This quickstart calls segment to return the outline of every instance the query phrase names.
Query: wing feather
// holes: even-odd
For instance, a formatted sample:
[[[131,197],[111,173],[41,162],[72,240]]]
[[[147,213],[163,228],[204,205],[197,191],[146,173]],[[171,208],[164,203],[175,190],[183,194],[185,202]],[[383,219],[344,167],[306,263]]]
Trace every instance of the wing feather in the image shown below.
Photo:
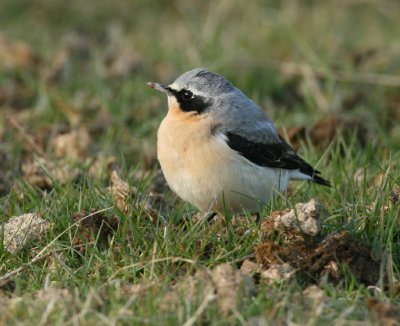
[[[225,135],[227,138],[227,142],[228,146],[239,153],[250,161],[258,165],[273,168],[280,168],[290,170],[298,170],[302,173],[311,177],[311,180],[316,183],[323,185],[330,186],[329,182],[318,176],[320,172],[316,170],[299,156],[294,151],[281,136],[277,141],[269,143],[258,143],[239,135],[228,131]]]

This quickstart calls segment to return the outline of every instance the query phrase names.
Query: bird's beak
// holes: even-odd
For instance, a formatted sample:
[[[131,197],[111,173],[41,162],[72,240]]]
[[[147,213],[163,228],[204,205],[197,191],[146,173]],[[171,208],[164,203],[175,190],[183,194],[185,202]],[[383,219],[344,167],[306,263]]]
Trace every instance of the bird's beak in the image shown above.
[[[147,85],[152,88],[162,92],[162,93],[166,93],[164,94],[169,95],[170,92],[168,90],[166,85],[161,84],[152,82],[148,82]]]

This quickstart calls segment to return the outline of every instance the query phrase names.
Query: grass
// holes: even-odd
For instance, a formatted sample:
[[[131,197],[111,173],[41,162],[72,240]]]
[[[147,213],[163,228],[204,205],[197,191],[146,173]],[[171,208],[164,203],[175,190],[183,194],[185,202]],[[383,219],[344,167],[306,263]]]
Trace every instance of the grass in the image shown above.
[[[24,266],[24,270],[0,288],[0,322],[6,324],[183,324],[200,311],[197,324],[285,324],[291,322],[310,325],[318,324],[385,323],[390,316],[378,313],[368,305],[368,299],[375,298],[385,304],[400,305],[399,293],[395,291],[400,275],[400,207],[390,200],[392,189],[400,183],[400,147],[399,82],[387,87],[386,78],[398,71],[399,4],[395,1],[253,2],[229,1],[192,3],[183,1],[120,1],[116,4],[101,1],[81,3],[42,0],[34,2],[3,1],[0,7],[0,25],[2,32],[11,42],[25,41],[41,59],[39,64],[5,66],[6,60],[0,56],[0,108],[5,114],[0,116],[0,166],[1,172],[0,222],[28,212],[39,212],[51,225],[51,231],[25,250],[13,255],[0,246],[0,274],[4,274]],[[131,199],[139,203],[125,212],[117,208],[107,188],[109,184],[107,173],[94,177],[90,172],[90,160],[102,156],[114,156],[122,177],[145,194],[159,191],[155,154],[156,130],[166,110],[166,101],[145,86],[147,81],[169,82],[183,72],[197,66],[205,66],[224,75],[261,106],[279,127],[310,126],[332,114],[360,122],[364,130],[360,133],[346,125],[328,146],[314,146],[312,137],[303,138],[298,152],[334,184],[331,189],[297,182],[295,191],[287,198],[278,198],[264,207],[263,216],[315,197],[330,211],[323,229],[328,233],[346,230],[370,246],[374,254],[381,259],[381,277],[376,287],[369,288],[357,282],[348,272],[337,286],[322,277],[318,284],[325,296],[318,302],[309,302],[303,293],[307,285],[300,279],[258,284],[252,296],[237,294],[241,301],[232,313],[223,315],[214,300],[207,302],[202,283],[196,285],[199,289],[192,297],[175,289],[188,277],[205,268],[212,270],[226,262],[238,267],[261,241],[261,231],[255,223],[214,227],[181,217],[193,215],[197,211],[162,189],[165,202],[155,223],[150,220],[138,197]],[[57,134],[82,126],[89,130],[91,142],[87,155],[72,163],[80,172],[74,182],[61,183],[56,180],[46,191],[30,185],[20,166],[36,155],[21,133],[8,122],[11,115],[53,162],[58,160],[52,141]],[[98,235],[76,247],[79,234],[72,218],[73,213],[105,209],[104,216],[117,216],[121,224],[104,245],[96,246],[102,238]],[[54,62],[54,56],[66,50],[67,59],[60,69]],[[122,61],[123,71],[112,71],[109,62]],[[45,247],[43,258],[33,263],[34,257]],[[288,70],[288,63],[297,63],[296,69]],[[359,183],[354,180],[356,172],[363,177]],[[315,74],[307,73],[309,66]]]

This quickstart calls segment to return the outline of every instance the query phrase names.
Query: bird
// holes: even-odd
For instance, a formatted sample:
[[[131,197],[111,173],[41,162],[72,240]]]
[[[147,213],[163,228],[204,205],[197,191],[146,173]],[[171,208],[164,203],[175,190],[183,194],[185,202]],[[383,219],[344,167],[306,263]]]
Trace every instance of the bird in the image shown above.
[[[259,214],[263,206],[269,202],[275,194],[286,192],[290,180],[307,180],[320,185],[330,186],[330,182],[319,176],[320,172],[314,168],[299,156],[287,142],[281,137],[273,123],[258,105],[224,77],[205,68],[195,68],[184,73],[169,85],[152,82],[147,83],[148,86],[165,94],[168,99],[168,110],[158,129],[157,136],[157,157],[168,185],[179,197],[197,207],[200,211],[239,214],[248,213]]]

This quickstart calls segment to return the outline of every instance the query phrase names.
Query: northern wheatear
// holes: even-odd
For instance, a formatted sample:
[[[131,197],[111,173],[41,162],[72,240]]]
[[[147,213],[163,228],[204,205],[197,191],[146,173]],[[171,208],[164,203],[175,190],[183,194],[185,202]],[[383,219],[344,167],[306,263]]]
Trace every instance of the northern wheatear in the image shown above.
[[[257,104],[247,97],[222,76],[201,67],[186,72],[168,86],[156,83],[148,83],[149,86],[166,94],[168,98],[168,112],[158,129],[157,151],[158,159],[165,177],[170,187],[178,196],[205,211],[223,211],[227,208],[233,213],[241,213],[245,212],[258,213],[263,203],[268,203],[275,192],[286,192],[289,180],[309,180],[319,184],[329,186],[329,182],[318,176],[319,172],[299,157],[278,133],[273,123],[264,113]]]

